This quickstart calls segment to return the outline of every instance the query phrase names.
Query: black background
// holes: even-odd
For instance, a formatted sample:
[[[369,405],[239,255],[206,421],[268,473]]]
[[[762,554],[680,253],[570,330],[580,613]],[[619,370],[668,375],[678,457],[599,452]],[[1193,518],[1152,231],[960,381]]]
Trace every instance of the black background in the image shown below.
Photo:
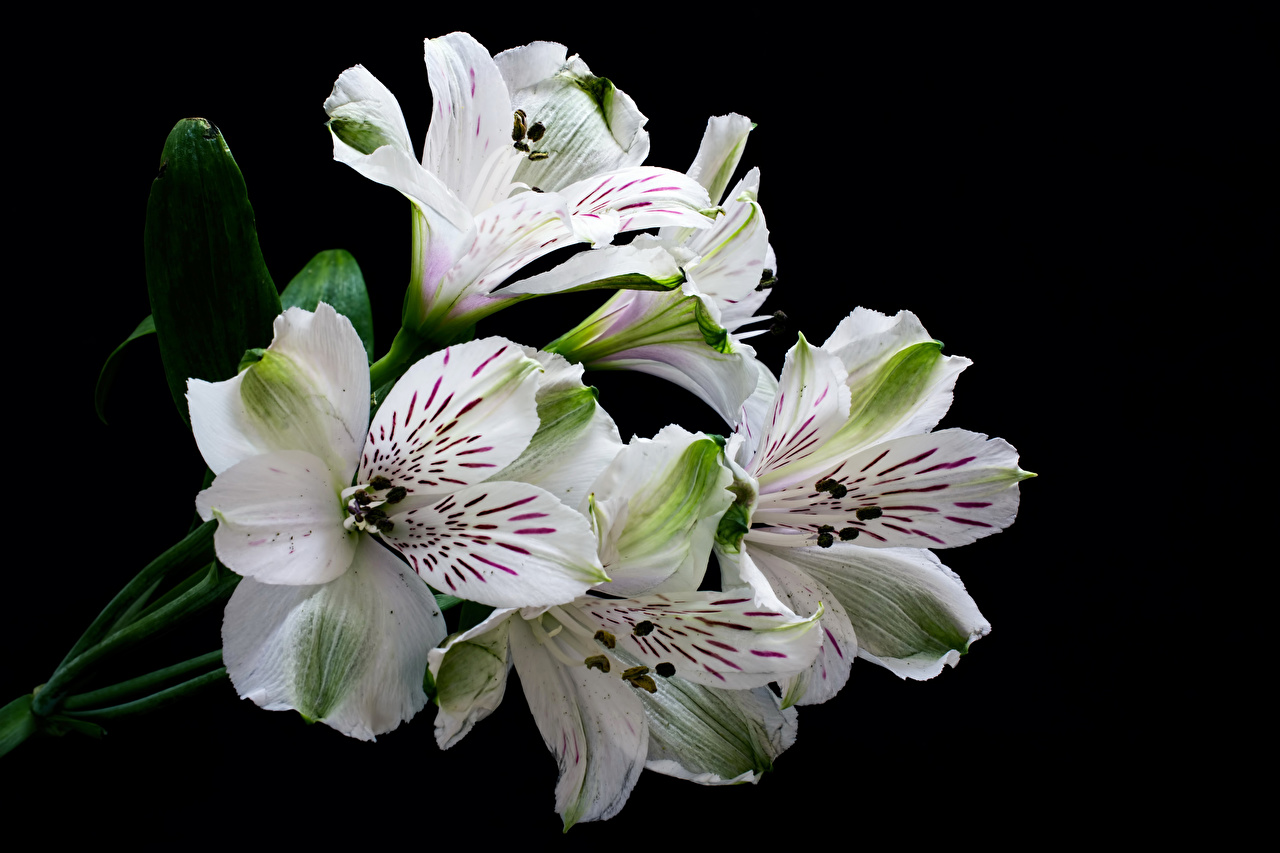
[[[788,333],[751,340],[775,372],[798,330],[819,343],[854,306],[914,311],[948,352],[972,358],[944,423],[1009,439],[1038,478],[1023,484],[1019,521],[1004,533],[938,556],[959,573],[994,628],[957,667],[926,683],[905,682],[863,661],[834,702],[800,710],[799,740],[759,785],[711,790],[645,772],[619,818],[572,829],[565,842],[595,849],[691,840],[812,842],[830,830],[853,843],[887,827],[905,841],[967,821],[988,837],[1040,818],[1035,835],[1093,831],[1103,817],[1133,818],[1153,790],[1168,797],[1148,827],[1182,819],[1173,809],[1232,789],[1231,768],[1247,724],[1221,724],[1243,707],[1230,662],[1248,657],[1249,601],[1215,604],[1218,589],[1253,589],[1264,558],[1239,556],[1243,521],[1218,486],[1262,419],[1243,413],[1244,348],[1263,335],[1265,296],[1274,286],[1276,68],[1261,48],[1261,19],[1056,19],[1053,15],[829,20],[774,10],[748,21],[721,10],[704,18],[656,5],[610,22],[561,21],[553,6],[474,7],[468,14],[358,10],[269,32],[248,24],[117,21],[93,35],[52,42],[11,86],[8,118],[12,256],[22,259],[8,379],[11,468],[3,701],[44,681],[81,630],[132,573],[186,532],[203,464],[169,399],[153,338],[128,351],[102,426],[92,408],[100,363],[149,311],[141,244],[146,201],[166,134],[180,117],[202,115],[220,126],[246,179],[266,262],[281,289],[316,251],[343,246],[359,260],[372,295],[379,355],[394,336],[408,271],[409,219],[404,198],[333,162],[321,104],[342,69],[362,62],[397,94],[419,149],[430,110],[420,39],[466,28],[494,53],[536,39],[559,40],[632,96],[650,119],[651,165],[687,169],[709,116],[737,110],[757,122],[740,169],[762,167],[761,199],[778,256],[780,282],[767,306],[791,316]],[[376,844],[406,835],[425,844],[452,831],[555,843],[554,768],[514,681],[501,708],[448,753],[434,747],[431,709],[370,745],[239,700],[226,682],[174,710],[111,725],[105,739],[31,740],[0,765],[22,783],[26,805],[71,807],[80,817],[54,832],[135,833],[142,824],[252,841],[354,831]],[[693,397],[648,376],[590,374],[624,435],[651,435],[667,423],[723,432],[715,415]],[[541,299],[486,320],[480,330],[539,346],[574,325],[604,297],[584,295]],[[121,678],[217,648],[217,613],[154,644]]]

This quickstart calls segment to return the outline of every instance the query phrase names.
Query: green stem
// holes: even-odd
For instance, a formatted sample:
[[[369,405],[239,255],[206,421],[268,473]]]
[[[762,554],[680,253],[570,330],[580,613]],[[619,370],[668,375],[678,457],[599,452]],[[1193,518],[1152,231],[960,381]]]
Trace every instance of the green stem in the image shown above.
[[[152,711],[177,700],[206,686],[226,678],[226,667],[221,667],[216,670],[196,677],[141,699],[105,708],[91,710],[77,711],[72,715],[75,719],[92,720],[103,720]]]
[[[115,630],[123,617],[129,615],[154,589],[157,582],[172,570],[189,570],[208,563],[213,557],[213,539],[216,523],[211,521],[203,524],[150,563],[121,590],[103,610],[71,649],[58,667],[50,681],[57,679],[58,672],[79,655]]]
[[[371,388],[375,390],[396,379],[405,372],[407,366],[413,363],[415,356],[425,343],[418,335],[402,327],[396,335],[388,352],[370,367]]]
[[[109,705],[138,694],[143,693],[156,686],[179,676],[203,669],[212,664],[220,664],[222,660],[222,650],[217,650],[166,668],[113,685],[96,690],[70,696],[61,705],[62,711],[67,712]]]
[[[32,712],[41,716],[47,716],[56,710],[72,682],[100,659],[114,652],[132,645],[168,626],[178,619],[196,612],[212,602],[228,597],[241,578],[213,562],[202,580],[164,606],[143,616],[131,624],[111,634],[101,642],[87,649],[69,661],[64,662],[34,698]]]

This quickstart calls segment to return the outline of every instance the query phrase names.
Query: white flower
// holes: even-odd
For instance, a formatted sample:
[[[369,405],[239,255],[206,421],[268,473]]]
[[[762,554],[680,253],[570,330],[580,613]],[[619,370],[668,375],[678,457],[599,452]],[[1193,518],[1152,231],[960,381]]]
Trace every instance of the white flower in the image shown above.
[[[740,499],[722,521],[717,551],[727,582],[749,582],[767,602],[774,594],[798,613],[811,613],[822,601],[824,646],[811,670],[788,685],[788,703],[804,696],[804,705],[827,700],[845,683],[854,654],[881,664],[902,677],[931,678],[991,628],[957,577],[927,549],[959,546],[1011,525],[1018,507],[1018,482],[1032,475],[1018,468],[1016,451],[1005,441],[957,429],[930,432],[949,406],[956,377],[970,361],[943,355],[912,313],[903,312],[892,319],[860,307],[845,319],[821,348],[813,348],[802,338],[789,353],[779,383],[763,370],[759,388],[745,407],[734,441]]]
[[[643,117],[629,98],[590,72],[577,56],[567,61],[563,46],[541,42],[491,57],[485,48],[464,32],[425,41],[425,55],[434,108],[421,164],[416,161],[400,107],[392,93],[361,65],[343,72],[325,103],[336,157],[369,178],[399,190],[414,204],[414,272],[405,304],[404,328],[442,342],[494,311],[533,294],[495,290],[516,270],[555,249],[579,243],[607,244],[617,232],[673,224],[697,229],[712,225],[700,211],[711,206],[703,188],[679,173],[639,165],[648,149]],[[615,274],[635,272],[624,265]],[[562,282],[555,290],[574,287]]]
[[[314,314],[293,307],[276,319],[274,340],[260,361],[224,383],[188,382],[193,435],[216,480],[195,501],[202,518],[219,520],[214,544],[220,561],[244,577],[227,606],[223,626],[225,664],[238,693],[271,710],[291,708],[353,736],[368,740],[410,718],[426,701],[421,685],[428,650],[444,636],[443,620],[425,583],[495,607],[566,603],[605,576],[594,553],[594,539],[584,520],[542,489],[522,483],[481,482],[519,456],[538,427],[534,400],[539,366],[508,341],[493,337],[449,348],[419,361],[400,379],[369,426],[369,377],[365,352],[350,322],[322,302]],[[413,572],[375,537],[408,557]]]
[[[753,348],[741,341],[760,331],[732,334],[739,326],[760,318],[751,316],[767,296],[777,266],[758,199],[760,170],[752,169],[723,199],[723,213],[710,228],[696,230],[678,225],[663,227],[657,236],[641,235],[627,246],[601,249],[591,261],[602,266],[608,256],[645,253],[651,278],[661,278],[664,256],[686,276],[680,288],[672,290],[620,290],[589,317],[545,348],[594,369],[629,369],[660,376],[694,393],[732,425],[742,404],[755,388],[757,364]],[[711,118],[688,176],[706,188],[711,199],[719,203],[742,154],[752,123],[744,116],[733,114]],[[572,275],[576,258],[556,270],[514,287],[522,291],[547,279]],[[586,276],[573,275],[575,283]]]
[[[795,738],[796,717],[763,685],[804,672],[817,650],[816,618],[799,618],[784,608],[765,610],[755,606],[752,593],[698,592],[718,518],[733,499],[719,446],[707,437],[670,426],[652,440],[634,439],[597,478],[583,507],[593,518],[603,561],[613,580],[571,603],[555,607],[495,610],[485,622],[454,636],[429,655],[437,689],[436,739],[443,749],[454,745],[501,702],[509,666],[514,664],[543,739],[560,766],[555,805],[567,828],[576,822],[609,818],[621,809],[644,767],[706,784],[753,782]]]

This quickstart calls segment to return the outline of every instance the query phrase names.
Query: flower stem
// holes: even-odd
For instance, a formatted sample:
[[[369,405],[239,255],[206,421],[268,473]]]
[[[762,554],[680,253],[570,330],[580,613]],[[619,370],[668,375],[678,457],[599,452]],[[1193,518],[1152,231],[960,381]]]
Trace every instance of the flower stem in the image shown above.
[[[99,720],[110,719],[152,711],[179,699],[202,688],[225,678],[227,671],[225,667],[219,668],[143,698],[110,707],[90,710],[76,711],[68,715],[76,719],[91,720]]]
[[[370,367],[371,389],[376,390],[398,379],[415,359],[416,355],[425,343],[418,335],[402,327],[396,335],[388,352]]]
[[[220,664],[222,660],[222,651],[218,650],[114,685],[95,690],[70,696],[62,703],[61,708],[64,712],[71,712],[114,704],[119,704],[119,701],[147,691],[156,686],[180,676],[206,668],[211,664]]]

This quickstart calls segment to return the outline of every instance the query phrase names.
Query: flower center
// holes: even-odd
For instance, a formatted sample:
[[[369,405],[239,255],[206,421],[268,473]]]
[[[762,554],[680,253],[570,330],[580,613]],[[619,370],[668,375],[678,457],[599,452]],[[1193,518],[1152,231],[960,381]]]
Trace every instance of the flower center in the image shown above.
[[[536,121],[528,125],[525,111],[517,109],[514,114],[512,136],[514,149],[523,153],[527,153],[530,161],[546,160],[549,156],[548,152],[537,150],[532,150],[532,145],[536,145],[542,138],[546,129],[542,123]]]
[[[527,622],[536,639],[555,658],[568,667],[583,666],[606,673],[618,671],[619,677],[634,688],[656,693],[657,687],[648,666],[623,667],[616,657],[607,652],[616,647],[617,637],[603,629],[591,633],[590,628],[581,624],[562,608],[554,607]],[[665,679],[675,675],[675,666],[667,661],[656,665],[655,673]],[[632,632],[638,636],[648,634],[654,626],[647,621],[638,624]]]
[[[343,523],[345,529],[375,533],[386,533],[394,529],[394,524],[388,517],[384,505],[397,503],[406,497],[407,490],[403,487],[393,485],[390,480],[382,476],[376,476],[370,483],[360,484],[344,489],[341,496],[347,515]]]

